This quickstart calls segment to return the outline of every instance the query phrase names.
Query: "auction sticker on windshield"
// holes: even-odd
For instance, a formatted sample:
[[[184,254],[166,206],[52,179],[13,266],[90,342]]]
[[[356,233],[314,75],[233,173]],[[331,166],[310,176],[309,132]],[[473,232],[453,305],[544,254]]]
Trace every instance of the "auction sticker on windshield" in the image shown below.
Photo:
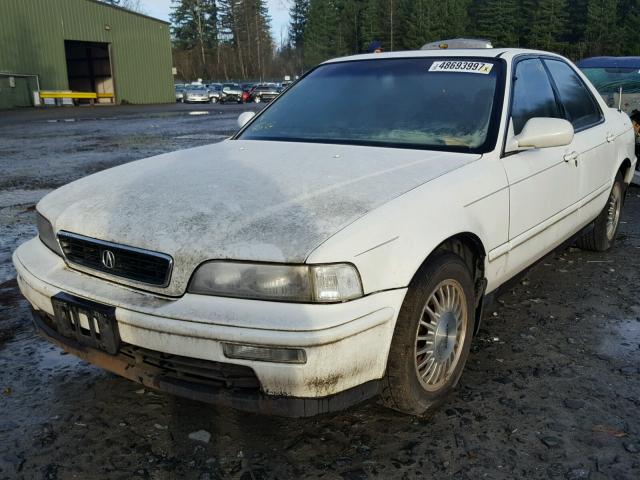
[[[492,71],[493,63],[462,61],[452,61],[434,61],[429,69],[430,72],[456,72],[473,73],[488,74]]]

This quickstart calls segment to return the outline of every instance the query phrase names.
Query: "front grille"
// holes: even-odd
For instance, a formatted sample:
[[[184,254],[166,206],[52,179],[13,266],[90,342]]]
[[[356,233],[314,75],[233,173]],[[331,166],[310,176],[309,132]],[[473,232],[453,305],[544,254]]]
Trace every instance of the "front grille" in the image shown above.
[[[249,367],[240,365],[223,363],[169,354],[127,344],[122,344],[119,354],[129,358],[132,363],[141,368],[145,365],[160,369],[165,379],[173,379],[209,387],[219,388],[259,390],[260,384],[253,370]]]
[[[67,232],[62,231],[58,233],[58,238],[64,254],[69,262],[106,273],[138,282],[156,286],[168,286],[172,268],[172,258],[168,255],[146,250],[99,240]]]

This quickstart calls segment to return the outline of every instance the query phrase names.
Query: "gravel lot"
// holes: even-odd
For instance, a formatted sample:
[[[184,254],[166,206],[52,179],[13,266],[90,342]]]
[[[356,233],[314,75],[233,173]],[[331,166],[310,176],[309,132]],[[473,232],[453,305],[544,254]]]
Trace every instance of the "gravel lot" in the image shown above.
[[[605,255],[570,249],[548,258],[488,310],[461,383],[449,402],[429,418],[412,418],[393,413],[372,402],[338,414],[298,420],[258,416],[213,407],[149,391],[62,353],[34,334],[27,305],[18,293],[9,256],[17,245],[34,234],[34,204],[51,189],[92,172],[159,153],[217,141],[234,132],[237,113],[252,106],[171,106],[119,107],[10,112],[0,115],[0,448],[0,479],[277,479],[318,478],[330,479],[499,478],[640,479],[640,198],[640,189],[630,189],[618,244]],[[202,430],[199,441],[189,435]]]

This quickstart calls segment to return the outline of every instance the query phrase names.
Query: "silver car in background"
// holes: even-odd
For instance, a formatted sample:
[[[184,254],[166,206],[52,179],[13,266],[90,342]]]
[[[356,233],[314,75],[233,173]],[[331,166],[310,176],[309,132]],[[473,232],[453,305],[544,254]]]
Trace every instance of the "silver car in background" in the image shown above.
[[[184,88],[185,88],[184,84],[176,84],[174,85],[175,91],[175,96],[176,102],[183,102],[184,98]]]
[[[240,85],[236,83],[227,83],[222,85],[222,95],[221,102],[230,102],[243,103],[243,93],[242,89]]]
[[[222,95],[222,84],[218,83],[212,83],[207,85],[207,87],[209,91],[209,96],[211,103],[216,103],[220,102]]]
[[[187,85],[184,91],[184,103],[210,103],[211,101],[208,88],[203,85]]]

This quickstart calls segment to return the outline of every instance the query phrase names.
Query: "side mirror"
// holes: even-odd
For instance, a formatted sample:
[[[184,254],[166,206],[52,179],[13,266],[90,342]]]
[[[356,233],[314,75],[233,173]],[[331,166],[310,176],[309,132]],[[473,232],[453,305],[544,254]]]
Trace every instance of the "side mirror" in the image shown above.
[[[240,114],[237,121],[239,127],[242,128],[256,115],[255,112],[251,111],[247,111]]]
[[[563,119],[540,117],[528,119],[521,133],[513,138],[510,146],[514,149],[539,148],[544,148],[562,146],[568,145],[573,141],[574,131],[572,124],[566,120]]]

